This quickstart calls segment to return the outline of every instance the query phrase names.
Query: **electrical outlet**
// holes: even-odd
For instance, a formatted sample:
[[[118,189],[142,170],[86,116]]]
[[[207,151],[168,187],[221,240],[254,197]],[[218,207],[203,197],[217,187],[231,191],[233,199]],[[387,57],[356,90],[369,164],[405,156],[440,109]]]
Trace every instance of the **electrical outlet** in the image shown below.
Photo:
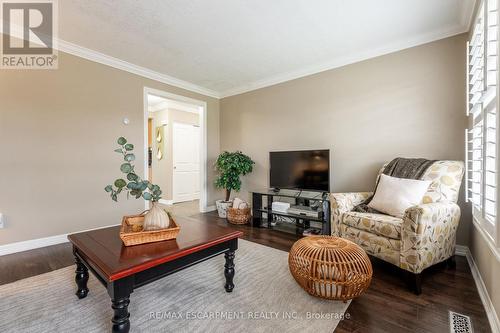
[[[3,214],[1,212],[0,215],[0,228],[4,228],[4,220],[5,218]]]

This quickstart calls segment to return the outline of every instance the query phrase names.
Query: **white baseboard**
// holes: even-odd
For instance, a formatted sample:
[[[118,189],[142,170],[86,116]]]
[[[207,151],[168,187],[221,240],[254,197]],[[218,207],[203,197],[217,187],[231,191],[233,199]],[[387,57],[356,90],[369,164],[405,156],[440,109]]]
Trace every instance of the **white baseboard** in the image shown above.
[[[208,206],[203,209],[202,213],[204,213],[211,212],[216,210],[216,206],[214,205],[210,205],[212,206]]]
[[[59,235],[31,240],[12,243],[0,246],[0,256],[6,255],[14,253],[21,252],[29,250],[58,244],[63,243],[68,241],[67,237],[68,233]]]
[[[6,255],[14,253],[21,252],[44,247],[63,243],[68,242],[67,236],[70,234],[105,228],[118,225],[118,224],[89,229],[70,233],[57,235],[48,237],[35,239],[7,244],[0,246],[0,256]]]
[[[469,248],[465,246],[457,246],[456,251],[456,255],[463,255],[458,253],[459,251],[459,247],[463,249],[460,249],[465,252],[466,259],[470,267],[471,271],[473,277],[480,297],[486,312],[491,329],[493,333],[500,332],[500,322],[498,316],[479,271],[477,266],[471,253]]]
[[[169,200],[161,199],[158,202],[161,204],[168,205],[172,205],[174,204],[173,200]]]

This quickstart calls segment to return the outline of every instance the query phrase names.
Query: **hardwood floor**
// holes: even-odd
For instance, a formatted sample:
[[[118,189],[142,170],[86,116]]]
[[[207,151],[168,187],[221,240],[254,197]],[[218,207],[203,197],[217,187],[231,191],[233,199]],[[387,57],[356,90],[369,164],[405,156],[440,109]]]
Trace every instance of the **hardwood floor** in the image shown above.
[[[0,285],[16,281],[25,278],[41,274],[69,266],[74,264],[74,259],[70,242],[18,253],[0,256]]]
[[[342,320],[335,331],[341,333],[352,332],[361,333],[396,332],[400,333],[413,332],[449,332],[448,311],[454,311],[471,317],[475,332],[491,332],[485,311],[479,296],[469,267],[465,257],[456,256],[456,269],[450,269],[443,265],[437,265],[423,272],[422,293],[419,297],[409,291],[402,276],[403,272],[393,266],[371,257],[374,271],[372,283],[367,292],[358,298],[353,300],[348,309],[349,319]],[[57,245],[4,256],[0,256],[0,285],[21,279],[59,269],[74,264],[69,242]],[[215,224],[225,225],[244,232],[244,239],[282,250],[288,251],[298,238],[294,235],[271,230],[231,225],[213,213],[197,214],[193,217],[207,220]]]

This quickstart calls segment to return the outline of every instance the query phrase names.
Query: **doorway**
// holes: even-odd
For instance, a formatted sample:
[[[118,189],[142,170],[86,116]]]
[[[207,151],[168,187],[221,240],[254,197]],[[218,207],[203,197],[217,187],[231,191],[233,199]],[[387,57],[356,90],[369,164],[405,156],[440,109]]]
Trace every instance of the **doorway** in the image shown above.
[[[188,215],[207,211],[206,152],[206,103],[201,101],[149,88],[144,88],[144,123],[145,151],[146,155],[144,177],[153,183],[161,187],[163,193],[160,203],[166,205],[168,210]],[[150,204],[146,202],[146,207]]]

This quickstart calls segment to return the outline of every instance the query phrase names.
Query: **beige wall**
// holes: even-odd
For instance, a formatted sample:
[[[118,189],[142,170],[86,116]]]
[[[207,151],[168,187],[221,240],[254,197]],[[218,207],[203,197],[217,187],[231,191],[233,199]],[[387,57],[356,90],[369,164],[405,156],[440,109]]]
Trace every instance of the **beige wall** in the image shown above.
[[[164,141],[164,156],[162,160],[158,160],[156,157],[156,153],[158,145],[153,134],[153,153],[152,170],[153,182],[161,187],[164,192],[163,199],[168,200],[173,200],[173,134],[173,123],[181,123],[200,126],[200,122],[199,115],[194,113],[173,109],[171,108],[154,112],[150,112],[150,115],[153,119],[153,131],[155,131],[156,127],[166,123],[168,124],[164,127],[165,140]]]
[[[221,194],[212,187],[214,177],[212,165],[219,152],[219,100],[190,92],[66,54],[59,52],[59,70],[0,70],[0,212],[6,215],[6,229],[0,229],[0,245],[20,241],[56,235],[120,223],[123,214],[140,212],[145,205],[139,200],[127,200],[125,196],[120,197],[119,203],[113,203],[102,188],[120,176],[120,158],[114,151],[117,137],[124,136],[135,144],[137,158],[136,169],[143,176],[143,90],[145,86],[208,102],[208,162],[209,206]],[[131,123],[126,127],[121,121],[127,116]]]
[[[470,250],[481,276],[498,317],[500,319],[500,284],[499,280],[500,274],[500,263],[494,255],[483,237],[478,230],[476,226],[472,226],[472,230],[470,240]]]
[[[221,99],[221,150],[241,150],[257,162],[253,173],[244,179],[244,189],[268,187],[268,153],[273,150],[286,150],[330,148],[332,157],[331,188],[334,192],[373,190],[376,173],[384,162],[398,156],[464,160],[464,131],[466,127],[465,104],[465,58],[466,36],[461,35],[406,50],[239,95]],[[470,217],[467,211],[463,211],[464,217],[459,229],[458,242],[467,245]]]

